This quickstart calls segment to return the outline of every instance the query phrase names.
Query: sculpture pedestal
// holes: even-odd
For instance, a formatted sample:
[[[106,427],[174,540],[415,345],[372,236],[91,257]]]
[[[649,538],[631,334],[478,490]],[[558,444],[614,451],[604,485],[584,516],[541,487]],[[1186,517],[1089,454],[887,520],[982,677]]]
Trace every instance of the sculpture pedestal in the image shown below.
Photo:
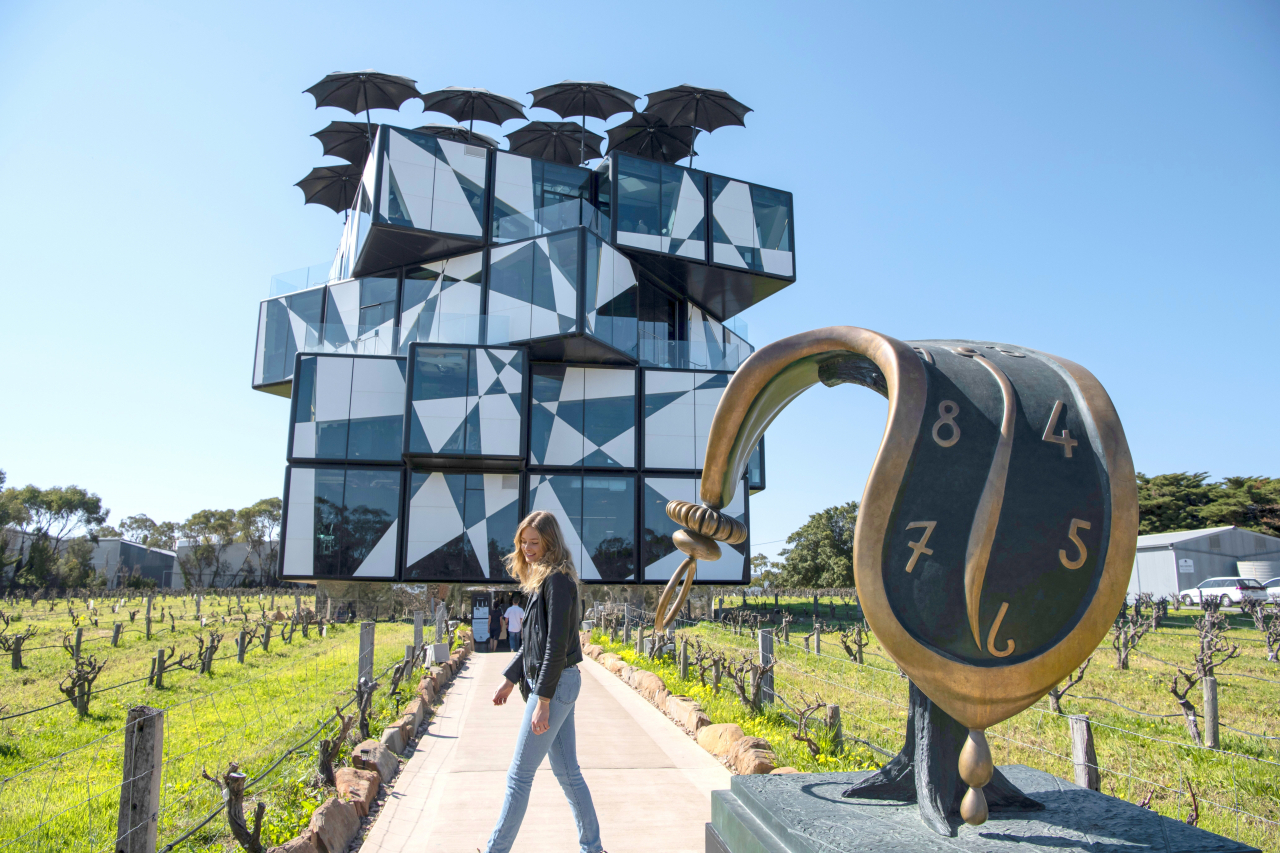
[[[1029,853],[1036,848],[1089,850],[1093,853],[1180,853],[1200,850],[1209,853],[1256,853],[1256,849],[1103,794],[1093,792],[1041,771],[1018,764],[999,768],[1013,786],[1045,807],[1040,811],[996,812],[981,826],[960,825],[957,837],[943,837],[926,825],[916,804],[874,799],[844,798],[842,793],[868,777],[871,772],[733,776],[730,790],[712,792],[712,822],[706,825],[706,853],[948,853]]]

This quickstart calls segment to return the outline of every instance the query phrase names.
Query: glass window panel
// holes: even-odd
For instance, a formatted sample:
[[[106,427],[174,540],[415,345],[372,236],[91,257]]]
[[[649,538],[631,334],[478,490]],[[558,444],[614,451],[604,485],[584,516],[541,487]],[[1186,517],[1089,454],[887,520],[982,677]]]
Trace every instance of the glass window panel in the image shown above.
[[[660,223],[661,172],[659,164],[628,157],[619,157],[617,161],[619,168],[617,192],[618,196],[618,230],[624,232],[658,236]]]
[[[403,418],[386,416],[354,419],[350,421],[348,438],[347,457],[353,460],[386,461],[393,461],[401,458],[403,433]]]
[[[629,580],[635,577],[635,482],[633,477],[613,477],[587,476],[583,478],[582,499],[582,524],[581,537],[583,544],[584,562],[589,560],[602,581],[615,583]]]
[[[345,483],[345,472],[340,469],[316,469],[314,473],[315,482],[314,523],[314,571],[316,575],[337,576],[341,574],[340,535],[343,516],[343,495]]]
[[[409,453],[461,454],[464,450],[466,406],[466,398],[473,382],[469,350],[443,347],[418,347],[415,352],[410,408]]]
[[[791,225],[791,198],[789,193],[756,186],[751,187],[751,196],[760,249],[770,250],[791,251],[790,229]]]
[[[317,363],[318,359],[313,356],[303,357],[298,373],[294,379],[294,397],[296,401],[294,416],[294,423],[307,423],[315,421],[315,400]]]
[[[397,519],[400,500],[400,468],[380,469],[347,469],[343,505],[342,534],[339,545],[342,575],[351,575],[356,571],[388,532],[393,522]],[[393,566],[395,549],[392,545]]]
[[[597,335],[616,348],[634,356],[637,349],[637,322],[639,286],[632,286],[601,307],[597,313]]]
[[[642,281],[639,286],[639,356],[643,363],[659,366],[675,366],[678,335],[678,306],[676,300],[652,284]]]
[[[763,489],[764,485],[764,440],[762,436],[748,461],[747,471],[748,487],[754,490]]]

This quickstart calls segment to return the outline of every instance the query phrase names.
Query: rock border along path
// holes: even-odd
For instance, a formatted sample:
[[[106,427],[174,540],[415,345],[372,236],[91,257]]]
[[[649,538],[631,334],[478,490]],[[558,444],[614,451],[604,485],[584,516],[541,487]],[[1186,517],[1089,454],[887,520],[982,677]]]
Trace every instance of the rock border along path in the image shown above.
[[[584,684],[575,710],[579,758],[601,822],[603,844],[610,853],[703,852],[712,791],[729,787],[730,772],[641,696],[589,658],[580,665]],[[491,698],[511,657],[508,652],[474,654],[449,689],[413,755],[400,772],[360,850],[364,853],[466,853],[483,848],[497,819],[523,708],[517,697],[503,707],[492,706]],[[565,852],[577,849],[577,835],[569,805],[545,760],[536,776],[525,820],[514,853]]]

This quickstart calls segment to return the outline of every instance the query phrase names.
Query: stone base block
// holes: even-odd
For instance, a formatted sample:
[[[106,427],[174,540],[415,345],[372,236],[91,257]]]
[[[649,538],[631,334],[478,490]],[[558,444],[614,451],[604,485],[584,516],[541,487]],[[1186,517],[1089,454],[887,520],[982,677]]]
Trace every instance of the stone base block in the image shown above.
[[[1130,803],[1079,787],[1042,771],[1017,764],[999,768],[1013,785],[1046,808],[1030,812],[993,812],[987,822],[977,827],[958,824],[956,838],[938,836],[922,822],[916,804],[882,800],[842,798],[841,793],[869,772],[733,776],[730,790],[713,791],[711,823],[707,824],[705,846],[707,853],[968,853],[1032,853],[1036,851],[1088,850],[1092,853],[1132,853],[1137,850],[1165,853],[1257,853],[1257,849],[1163,816]]]

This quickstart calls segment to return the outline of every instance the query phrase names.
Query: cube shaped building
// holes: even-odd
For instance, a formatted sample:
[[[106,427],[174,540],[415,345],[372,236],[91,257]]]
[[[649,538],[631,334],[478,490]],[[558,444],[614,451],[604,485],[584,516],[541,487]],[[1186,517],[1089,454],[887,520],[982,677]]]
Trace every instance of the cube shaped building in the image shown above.
[[[735,315],[795,281],[792,199],[788,192],[614,152],[593,169],[572,167],[380,125],[334,261],[327,273],[277,286],[260,307],[252,387],[291,399],[280,567],[281,579],[511,583],[503,565],[522,515],[540,509],[555,513],[585,583],[666,583],[682,559],[669,538],[677,528],[664,513],[669,499],[695,501],[711,419],[730,376],[753,350]],[[699,583],[743,583],[749,578],[749,541],[698,567]],[[763,440],[728,512],[746,522],[750,495],[764,488]]]

